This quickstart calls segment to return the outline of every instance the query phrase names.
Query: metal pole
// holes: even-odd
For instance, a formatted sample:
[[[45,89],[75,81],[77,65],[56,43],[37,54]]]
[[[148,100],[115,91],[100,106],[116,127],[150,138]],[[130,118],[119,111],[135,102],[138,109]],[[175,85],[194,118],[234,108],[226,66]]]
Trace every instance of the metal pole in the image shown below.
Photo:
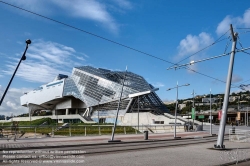
[[[99,109],[97,110],[98,116],[98,127],[100,125],[99,122],[100,124],[99,113]],[[99,107],[99,102],[98,104],[98,109]]]
[[[176,138],[176,126],[177,114],[178,100],[178,80],[177,82],[177,86],[176,90],[177,88],[176,102],[175,115],[175,121],[174,134],[174,138]]]
[[[247,125],[246,122],[246,111],[245,114],[245,127]]]
[[[29,115],[30,123],[29,124],[31,128],[31,118],[32,114],[31,116],[32,111],[31,113],[32,109],[31,107],[30,109],[31,105],[30,104],[28,105],[29,109]]]
[[[238,97],[238,112],[239,110],[239,95]]]
[[[221,110],[221,96],[220,99],[220,105],[219,110]]]
[[[71,138],[71,123],[69,126],[69,135]]]
[[[195,93],[193,89],[193,110],[195,108],[195,104],[194,104],[194,95],[195,95]],[[194,116],[195,116],[195,112],[193,113],[193,130],[194,130]],[[196,111],[194,110],[194,111]]]
[[[248,113],[248,106],[247,109],[247,127],[248,125],[248,118],[249,120]]]
[[[26,40],[26,47],[24,52],[15,70],[7,86],[7,88],[6,88],[0,101],[0,107],[2,103],[7,92],[9,88],[16,73],[22,60],[26,60],[26,56],[25,55],[28,48],[28,45],[31,44],[31,40],[27,39],[29,40]]]
[[[232,44],[231,54],[229,66],[228,71],[226,86],[225,91],[224,99],[223,104],[222,115],[221,119],[220,124],[217,141],[217,144],[213,146],[215,147],[213,148],[224,149],[225,147],[225,145],[223,145],[225,129],[227,113],[228,105],[228,103],[230,91],[231,82],[232,78],[232,74],[234,61],[235,51],[237,40],[237,36],[238,34],[233,32],[233,30],[232,23],[230,26],[233,43]]]
[[[139,130],[139,95],[138,97],[138,132]]]
[[[123,81],[122,86],[122,88],[119,100],[118,105],[116,116],[113,129],[112,132],[111,141],[110,139],[111,142],[114,141],[114,134],[116,129],[116,125],[119,112],[121,99],[122,97],[123,90],[126,76],[127,68],[126,69],[126,70]]]
[[[211,87],[210,89],[210,135],[212,135],[212,116],[211,103]]]
[[[56,109],[57,122],[56,124],[57,126],[55,127],[58,127],[58,112]]]

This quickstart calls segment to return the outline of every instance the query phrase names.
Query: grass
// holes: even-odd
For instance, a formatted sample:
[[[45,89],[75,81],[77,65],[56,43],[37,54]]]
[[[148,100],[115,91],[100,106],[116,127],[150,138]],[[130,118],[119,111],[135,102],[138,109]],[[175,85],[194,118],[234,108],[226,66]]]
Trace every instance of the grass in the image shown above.
[[[75,124],[70,124],[70,128],[65,128],[54,132],[54,135],[58,135],[69,136],[71,132],[71,136],[84,135],[85,135],[85,127],[86,129],[86,135],[97,135],[102,134],[100,135],[111,134],[112,132],[112,125],[114,124],[100,124],[100,126],[97,124],[73,123]],[[52,133],[52,131],[57,130],[55,129],[63,124],[58,124],[56,125],[55,121],[49,118],[41,118],[43,119],[39,119],[31,121],[20,121],[18,124],[18,128],[17,130],[21,132],[32,133],[39,133],[43,134]],[[126,126],[126,127],[122,126],[118,126],[117,125],[115,134],[124,134],[126,131],[126,134],[132,133],[136,132],[134,128]],[[1,127],[7,131],[11,131],[12,122],[6,122],[8,123],[3,123],[0,125],[0,129]],[[43,126],[39,126],[45,122],[47,122],[47,125]],[[100,133],[99,130],[99,126],[100,128]]]
[[[97,135],[101,134],[102,135],[111,134],[112,132],[112,127],[110,126],[100,126],[100,134],[99,131],[99,127],[97,126],[72,126],[69,128],[62,129],[60,130],[55,132],[54,134],[57,135],[69,135],[70,131],[71,132],[71,136],[81,135],[85,135],[85,127],[86,129],[86,135]],[[124,130],[126,130],[126,135],[127,134],[135,133],[136,132],[134,128],[130,127],[118,126],[117,125],[115,133],[118,134],[124,134],[125,132]]]
[[[50,118],[41,118],[43,119],[39,119],[31,121],[19,121],[18,126],[38,126],[44,123],[45,122],[47,122],[48,125],[52,125],[56,123]],[[5,122],[7,123],[2,123],[1,126],[11,126],[12,124],[12,122]]]

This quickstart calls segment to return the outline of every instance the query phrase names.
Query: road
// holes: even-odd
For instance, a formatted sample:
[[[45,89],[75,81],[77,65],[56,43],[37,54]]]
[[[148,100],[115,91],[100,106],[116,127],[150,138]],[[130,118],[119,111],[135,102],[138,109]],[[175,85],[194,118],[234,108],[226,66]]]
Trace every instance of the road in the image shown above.
[[[219,125],[212,125],[212,134],[218,134],[219,129]],[[232,126],[235,127],[235,129],[248,130],[250,130],[250,127],[244,126]],[[232,129],[232,127],[231,125],[227,125],[225,128],[225,134],[229,134],[229,129]],[[204,125],[203,128],[204,131],[210,132],[210,125]]]
[[[220,151],[213,149],[213,145],[216,144],[217,137],[196,137],[176,140],[170,139],[166,140],[142,141],[115,143],[104,143],[92,144],[78,145],[63,147],[53,147],[48,148],[44,146],[39,148],[35,147],[5,149],[4,155],[8,156],[13,163],[12,165],[24,166],[28,166],[47,165],[51,165],[55,166],[60,165],[65,162],[69,162],[68,165],[73,166],[73,165],[96,166],[128,166],[139,165],[149,166],[154,165],[158,166],[165,165],[177,166],[210,165],[220,165],[231,162],[236,162],[231,160],[233,156],[228,156],[222,155],[222,153],[229,154],[241,154],[246,154],[245,158],[250,159],[250,147],[249,143],[233,143],[226,140],[224,142],[227,149]],[[217,135],[219,126],[213,126],[213,133]],[[236,126],[236,129],[249,129],[248,127],[242,126]],[[210,131],[210,126],[204,126],[204,130]],[[227,126],[225,130],[227,134],[231,126]],[[239,165],[246,165],[250,163],[245,162],[243,163],[239,163]],[[1,163],[0,165],[9,165],[11,164]],[[13,152],[18,152],[20,154],[13,154]],[[12,152],[5,153],[11,149]],[[225,135],[225,139],[229,138]],[[3,160],[7,160],[5,156]],[[58,163],[52,163],[56,161]],[[79,162],[78,164],[73,162]]]
[[[28,166],[45,165],[61,165],[65,161],[73,162],[77,161],[83,163],[75,164],[70,163],[70,165],[99,166],[122,166],[143,165],[149,166],[154,165],[158,166],[167,165],[177,166],[206,165],[218,165],[226,162],[220,159],[220,151],[215,150],[212,148],[214,143],[216,143],[216,137],[205,137],[207,138],[198,137],[191,139],[169,140],[163,140],[144,142],[109,143],[104,143],[93,145],[94,144],[83,145],[76,147],[67,147],[45,148],[27,149],[19,150],[19,154],[23,155],[21,157],[14,153],[14,156],[21,158],[15,158],[13,165],[24,166]],[[250,148],[250,144],[248,146],[241,144],[242,148]],[[228,141],[227,147],[233,147]],[[53,161],[57,161],[62,163],[48,163]],[[18,150],[13,150],[9,153],[18,152]],[[23,156],[30,157],[24,160]],[[6,148],[5,155],[7,155],[7,150]],[[31,162],[26,164],[25,161]],[[0,164],[3,165],[10,165],[8,164]],[[35,163],[39,161],[41,163]]]

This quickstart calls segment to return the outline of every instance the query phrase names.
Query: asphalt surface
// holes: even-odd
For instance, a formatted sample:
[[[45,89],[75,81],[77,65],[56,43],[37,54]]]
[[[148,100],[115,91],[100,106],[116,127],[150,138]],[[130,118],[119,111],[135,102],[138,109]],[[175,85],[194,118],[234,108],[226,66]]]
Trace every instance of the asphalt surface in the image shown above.
[[[216,144],[217,136],[213,137],[209,136],[209,130],[202,132],[193,132],[177,133],[177,136],[183,137],[180,139],[173,139],[173,133],[155,134],[149,134],[149,140],[144,140],[144,136],[139,134],[127,135],[116,135],[114,139],[122,141],[119,143],[107,143],[110,138],[110,135],[102,136],[61,137],[31,138],[19,139],[16,141],[11,140],[9,141],[0,139],[0,149],[5,157],[3,157],[5,161],[9,159],[8,163],[1,163],[0,165],[10,165],[10,160],[14,165],[27,166],[46,165],[60,165],[64,163],[68,165],[105,166],[116,166],[143,165],[149,166],[154,165],[159,166],[164,165],[179,166],[222,165],[234,165],[238,162],[239,166],[250,165],[250,144],[248,143],[230,142],[226,140],[223,142],[227,149],[221,150],[215,150],[212,145]],[[213,126],[213,129],[216,133],[216,126]],[[204,129],[209,128],[209,126],[204,126]]]

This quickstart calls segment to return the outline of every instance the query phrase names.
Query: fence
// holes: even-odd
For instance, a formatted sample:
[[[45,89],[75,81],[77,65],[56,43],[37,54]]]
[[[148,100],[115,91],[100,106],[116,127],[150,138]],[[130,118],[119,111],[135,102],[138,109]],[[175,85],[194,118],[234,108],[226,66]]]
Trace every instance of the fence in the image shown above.
[[[229,129],[229,141],[236,142],[250,142],[250,130],[233,129]]]
[[[78,126],[68,124],[70,125],[62,126],[19,126],[15,130],[10,126],[0,126],[0,138],[5,138],[10,139],[11,136],[15,136],[15,138],[28,137],[35,137],[35,138],[43,136],[77,136],[98,135],[109,135],[111,134],[113,129],[113,125],[78,125]],[[144,132],[142,131],[148,131],[152,133],[170,133],[174,132],[174,125],[140,125],[138,129],[138,126],[117,126],[116,129],[115,134],[140,134]],[[184,130],[184,126],[182,125],[176,125],[176,128],[177,132],[183,132]]]

